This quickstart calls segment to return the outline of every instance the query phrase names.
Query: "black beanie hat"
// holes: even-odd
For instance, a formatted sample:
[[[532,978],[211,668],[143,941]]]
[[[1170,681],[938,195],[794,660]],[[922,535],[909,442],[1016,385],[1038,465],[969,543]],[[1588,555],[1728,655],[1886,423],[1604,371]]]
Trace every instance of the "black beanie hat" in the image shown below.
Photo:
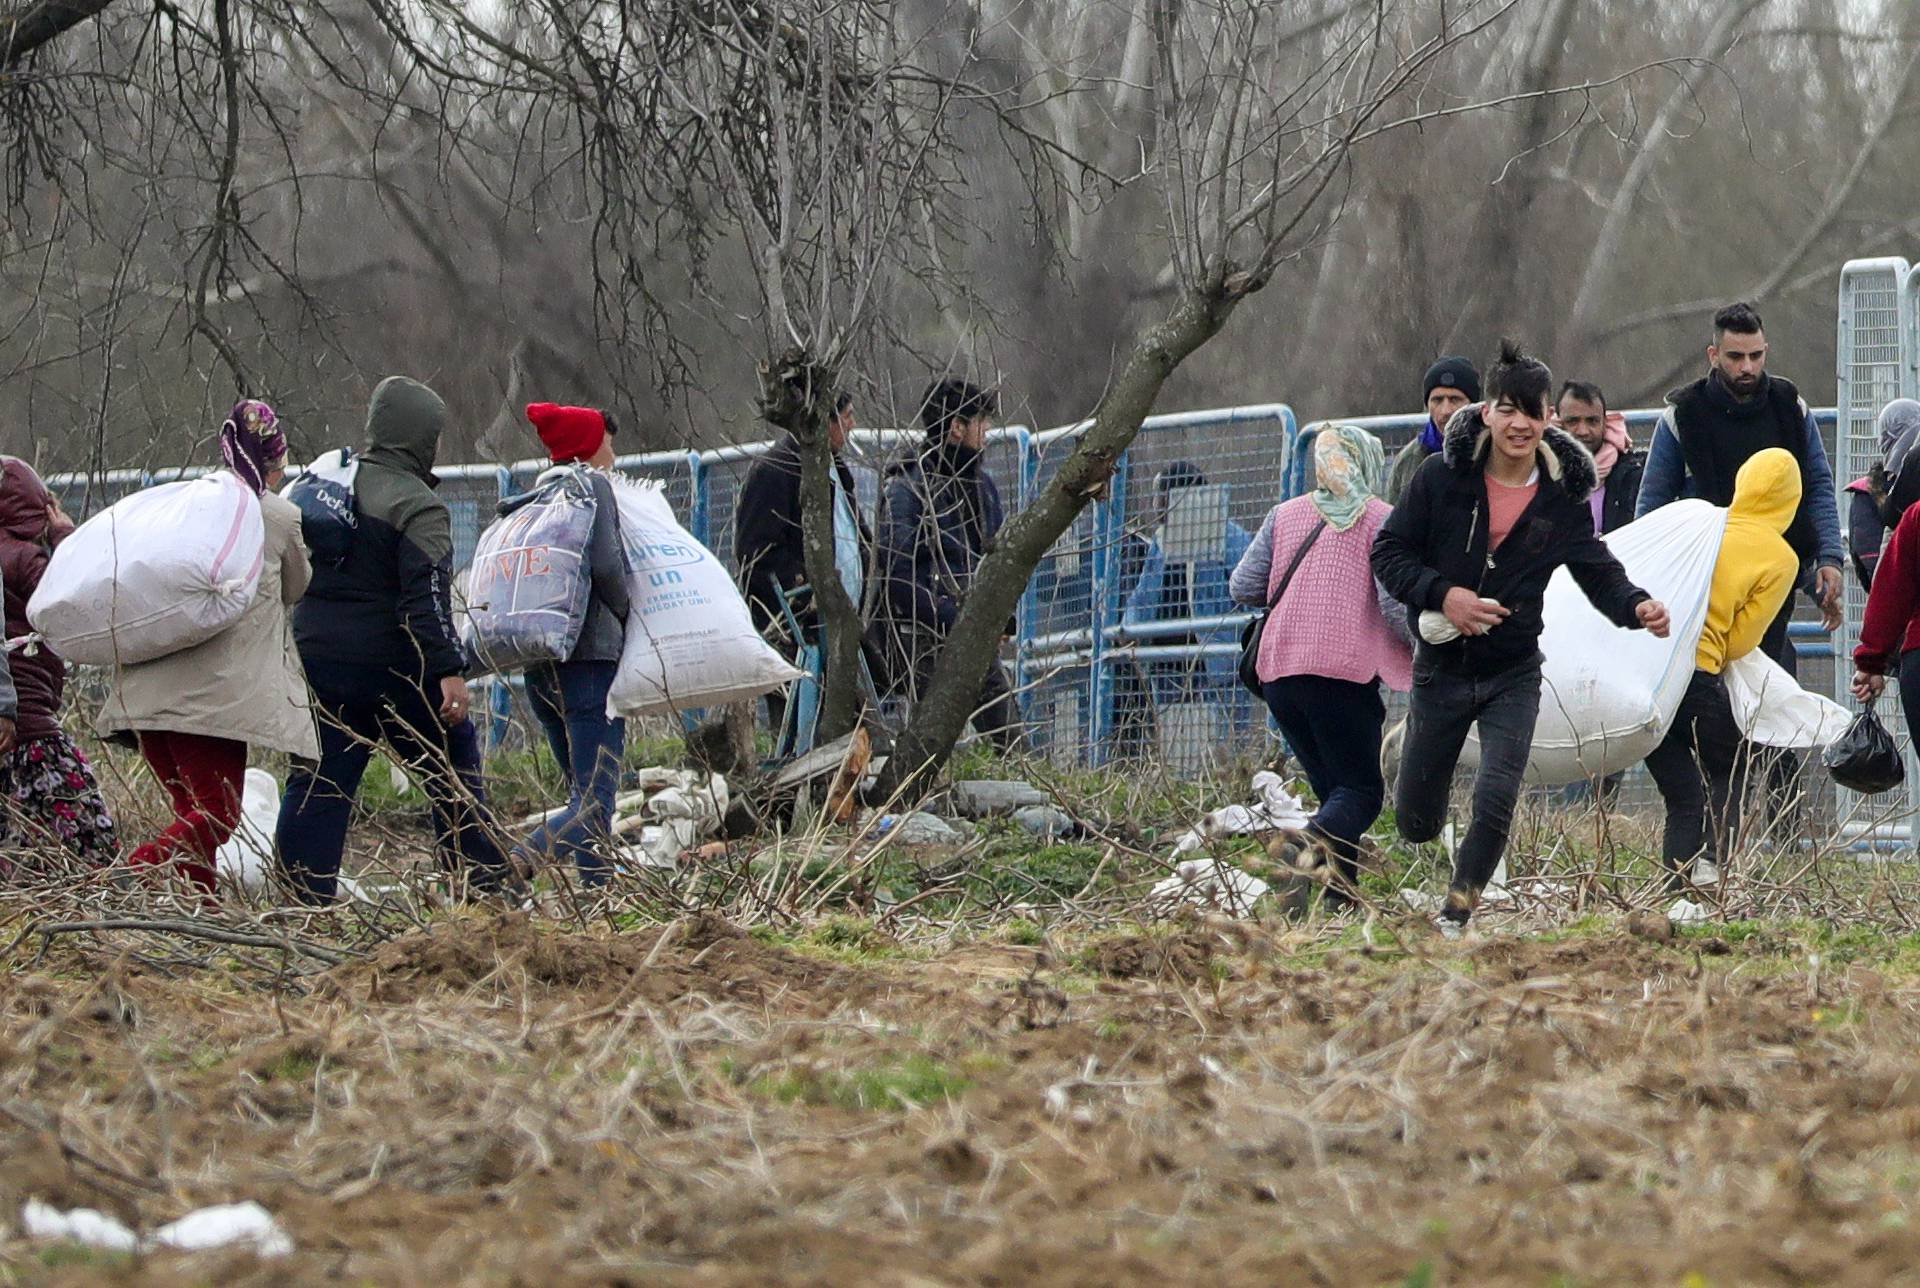
[[[1423,402],[1437,388],[1450,388],[1459,390],[1472,402],[1478,402],[1483,394],[1479,373],[1469,359],[1459,356],[1446,356],[1435,362],[1427,371],[1424,378],[1422,394]]]

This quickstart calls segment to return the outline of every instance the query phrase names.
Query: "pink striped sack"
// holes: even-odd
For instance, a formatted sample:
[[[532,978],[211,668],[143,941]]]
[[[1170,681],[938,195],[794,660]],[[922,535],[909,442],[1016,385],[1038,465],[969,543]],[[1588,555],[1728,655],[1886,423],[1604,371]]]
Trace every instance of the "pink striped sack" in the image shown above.
[[[241,617],[257,591],[264,553],[264,530],[258,498],[233,475],[222,472],[201,479],[155,486],[127,497],[82,524],[57,547],[26,612],[31,626],[54,652],[70,662],[104,666],[131,665],[187,649],[217,635]]]

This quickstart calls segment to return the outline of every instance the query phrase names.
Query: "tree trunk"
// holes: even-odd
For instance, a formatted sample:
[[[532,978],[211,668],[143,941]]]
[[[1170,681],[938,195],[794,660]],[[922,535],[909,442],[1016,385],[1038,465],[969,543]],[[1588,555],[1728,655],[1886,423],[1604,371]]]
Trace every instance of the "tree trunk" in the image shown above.
[[[881,776],[877,794],[884,798],[917,795],[944,767],[976,707],[983,681],[996,657],[1003,629],[1041,559],[1083,510],[1101,494],[1121,456],[1132,443],[1167,379],[1185,359],[1222,330],[1239,301],[1264,283],[1229,265],[1218,265],[1184,293],[1170,316],[1136,342],[1123,369],[1096,407],[1091,424],[1053,479],[1035,500],[1006,523],[977,570],[958,617],[939,654],[930,682],[919,698]]]
[[[110,6],[113,0],[42,0],[0,20],[0,68],[12,67],[37,49],[92,18]]]

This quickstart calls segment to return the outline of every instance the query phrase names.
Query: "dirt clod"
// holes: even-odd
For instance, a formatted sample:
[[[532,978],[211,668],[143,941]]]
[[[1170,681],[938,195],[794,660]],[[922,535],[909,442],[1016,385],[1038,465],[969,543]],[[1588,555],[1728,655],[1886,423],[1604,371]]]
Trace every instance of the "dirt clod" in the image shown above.
[[[1210,936],[1192,931],[1163,937],[1132,935],[1106,940],[1094,947],[1089,964],[1099,973],[1117,978],[1198,980],[1208,975],[1215,953],[1215,940]]]

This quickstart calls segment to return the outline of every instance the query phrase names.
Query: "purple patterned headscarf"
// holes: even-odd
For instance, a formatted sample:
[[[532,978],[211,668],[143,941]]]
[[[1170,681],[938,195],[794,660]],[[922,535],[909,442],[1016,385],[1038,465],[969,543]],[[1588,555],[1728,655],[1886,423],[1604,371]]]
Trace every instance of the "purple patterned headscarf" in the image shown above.
[[[284,434],[277,427],[277,416],[271,406],[261,400],[245,399],[235,404],[219,433],[221,452],[226,465],[258,494],[265,490],[265,477],[270,465],[285,458],[288,449]]]

